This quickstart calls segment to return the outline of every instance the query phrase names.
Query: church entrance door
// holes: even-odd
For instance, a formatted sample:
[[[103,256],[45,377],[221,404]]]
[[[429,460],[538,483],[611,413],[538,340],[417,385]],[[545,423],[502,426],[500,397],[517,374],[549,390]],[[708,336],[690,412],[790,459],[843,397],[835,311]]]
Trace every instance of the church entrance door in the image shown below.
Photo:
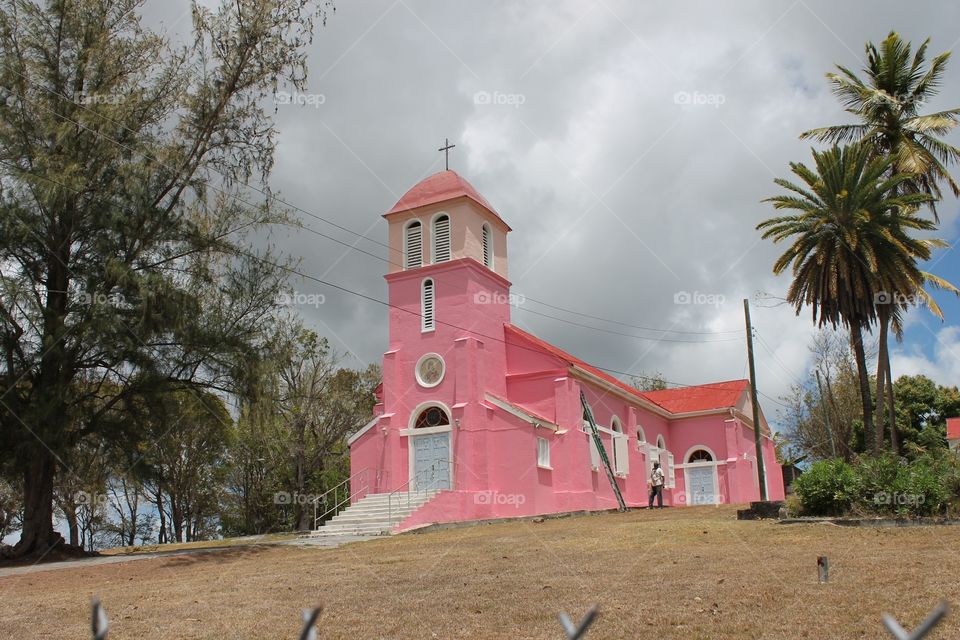
[[[450,489],[450,432],[412,436],[414,471],[413,490],[420,491]]]
[[[691,467],[686,469],[686,477],[688,498],[691,505],[699,505],[718,504],[716,493],[716,468],[712,465],[707,466]]]

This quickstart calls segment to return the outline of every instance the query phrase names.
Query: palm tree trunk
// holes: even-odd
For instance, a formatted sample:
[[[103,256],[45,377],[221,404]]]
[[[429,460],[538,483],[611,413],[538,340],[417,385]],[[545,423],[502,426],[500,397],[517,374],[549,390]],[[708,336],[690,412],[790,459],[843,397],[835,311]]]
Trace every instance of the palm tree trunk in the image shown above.
[[[875,448],[876,443],[874,432],[872,397],[867,366],[861,326],[855,322],[850,324],[850,335],[857,365],[863,413],[864,440],[865,448],[870,447],[874,454],[879,453]]]
[[[886,359],[887,393],[886,399],[892,449],[895,455],[900,455],[900,449],[899,436],[897,432],[894,391],[891,368],[889,358],[889,351],[888,349]]]
[[[885,384],[887,380],[888,354],[888,332],[890,321],[889,305],[879,304],[878,308],[879,338],[876,382],[877,386],[876,395],[877,403],[876,427],[872,446],[875,454],[879,453],[883,448],[886,422],[884,418],[885,400]]]

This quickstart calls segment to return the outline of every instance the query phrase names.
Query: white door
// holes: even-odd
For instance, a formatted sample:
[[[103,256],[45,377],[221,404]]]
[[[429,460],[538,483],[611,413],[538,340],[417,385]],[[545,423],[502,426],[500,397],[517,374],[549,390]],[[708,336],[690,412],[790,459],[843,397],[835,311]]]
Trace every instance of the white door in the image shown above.
[[[417,491],[450,489],[450,451],[449,444],[450,432],[417,436],[412,436],[414,451],[414,484],[413,489]]]
[[[687,491],[689,498],[689,504],[696,505],[717,504],[718,502],[715,492],[715,480],[716,470],[714,466],[707,466],[703,467],[698,467],[688,468],[686,473]]]

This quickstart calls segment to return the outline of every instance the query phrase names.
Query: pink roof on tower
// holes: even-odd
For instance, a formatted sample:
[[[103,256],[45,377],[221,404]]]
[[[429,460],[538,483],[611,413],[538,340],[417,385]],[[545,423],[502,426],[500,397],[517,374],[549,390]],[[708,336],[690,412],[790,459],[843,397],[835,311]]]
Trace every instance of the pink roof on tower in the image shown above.
[[[432,175],[419,182],[404,194],[400,199],[384,216],[412,210],[421,207],[462,197],[466,197],[484,208],[510,230],[490,204],[468,181],[452,170],[445,170]]]
[[[946,422],[947,422],[947,439],[960,439],[960,416],[955,418],[948,418]]]

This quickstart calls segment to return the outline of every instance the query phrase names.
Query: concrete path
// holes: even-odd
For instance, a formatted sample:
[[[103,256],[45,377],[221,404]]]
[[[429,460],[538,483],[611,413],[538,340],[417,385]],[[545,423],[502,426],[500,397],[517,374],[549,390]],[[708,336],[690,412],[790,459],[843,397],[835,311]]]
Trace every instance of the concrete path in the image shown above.
[[[370,536],[344,535],[342,536],[307,536],[281,541],[258,542],[256,536],[250,536],[250,543],[226,545],[227,546],[127,554],[123,555],[107,555],[81,559],[13,567],[0,567],[0,578],[62,569],[81,568],[144,560],[190,555],[198,555],[210,553],[218,553],[246,548],[253,546],[290,546],[328,548],[335,548],[347,543],[370,539]]]

